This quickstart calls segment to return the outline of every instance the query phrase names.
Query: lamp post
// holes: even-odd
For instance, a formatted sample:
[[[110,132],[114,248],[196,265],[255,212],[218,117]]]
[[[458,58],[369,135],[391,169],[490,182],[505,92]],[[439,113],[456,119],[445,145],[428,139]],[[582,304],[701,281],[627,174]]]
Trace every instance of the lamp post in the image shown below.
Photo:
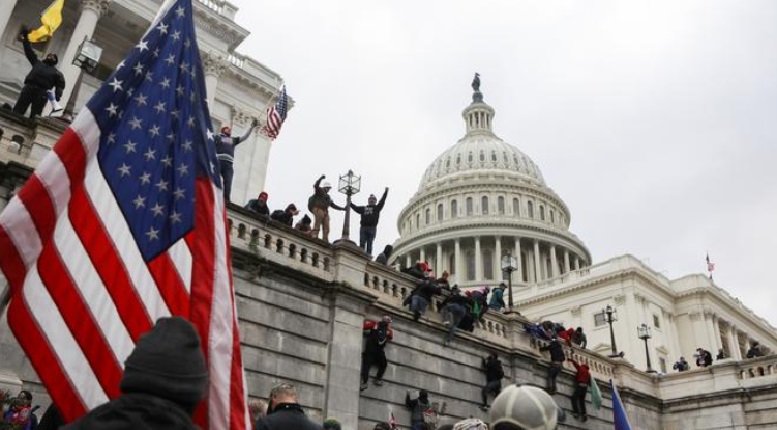
[[[62,115],[72,117],[76,101],[79,95],[82,84],[83,76],[84,72],[93,73],[97,66],[103,49],[85,37],[78,49],[75,56],[72,61],[72,64],[80,68],[77,80],[73,87],[73,90]]]
[[[604,316],[605,320],[609,325],[611,346],[611,353],[610,357],[619,357],[620,355],[618,354],[612,323],[617,320],[617,310],[609,304],[602,310],[602,315]]]
[[[638,327],[638,338],[645,342],[645,347],[647,363],[647,373],[655,373],[656,371],[652,369],[649,351],[648,344],[648,340],[652,337],[650,328],[647,324],[643,323]]]
[[[511,256],[510,252],[508,250],[507,254],[502,257],[501,262],[501,267],[503,272],[507,272],[508,276],[508,302],[509,312],[513,312],[513,304],[512,283],[511,281],[512,277],[512,273],[517,270],[517,262],[515,258]]]
[[[350,228],[350,213],[351,197],[360,191],[361,177],[354,174],[352,170],[349,170],[346,174],[339,177],[338,187],[338,191],[346,195],[347,197],[345,208],[345,218],[343,227],[341,240],[349,240]]]

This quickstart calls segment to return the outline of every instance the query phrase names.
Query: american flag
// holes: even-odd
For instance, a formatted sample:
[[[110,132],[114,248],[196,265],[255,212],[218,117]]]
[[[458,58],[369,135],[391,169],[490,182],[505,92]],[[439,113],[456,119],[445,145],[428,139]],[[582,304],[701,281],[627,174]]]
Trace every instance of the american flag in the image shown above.
[[[195,420],[203,429],[250,429],[231,272],[225,210],[206,100],[204,77],[193,23],[191,0],[168,1],[147,32],[99,89],[0,216],[0,266],[10,284],[9,325],[53,399],[68,421],[78,418],[91,409],[120,395],[119,388],[124,362],[138,339],[161,317],[178,314],[193,322],[201,337],[210,375],[207,397],[195,414]]]
[[[267,122],[262,131],[265,135],[274,140],[279,134],[282,126],[287,116],[288,104],[286,89],[285,85],[282,85],[280,92],[274,105],[270,105],[267,110]]]
[[[710,274],[710,278],[712,279],[712,272],[714,271],[715,267],[715,263],[710,261],[710,258],[708,252],[706,256],[707,270]]]

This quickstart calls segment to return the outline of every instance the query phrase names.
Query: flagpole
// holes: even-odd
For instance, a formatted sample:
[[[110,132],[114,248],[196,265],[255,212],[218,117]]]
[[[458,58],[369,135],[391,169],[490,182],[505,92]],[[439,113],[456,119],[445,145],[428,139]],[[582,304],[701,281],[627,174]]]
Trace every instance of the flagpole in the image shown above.
[[[9,285],[7,279],[3,275],[1,271],[0,273],[0,320],[4,315],[5,311],[10,301],[10,290]]]

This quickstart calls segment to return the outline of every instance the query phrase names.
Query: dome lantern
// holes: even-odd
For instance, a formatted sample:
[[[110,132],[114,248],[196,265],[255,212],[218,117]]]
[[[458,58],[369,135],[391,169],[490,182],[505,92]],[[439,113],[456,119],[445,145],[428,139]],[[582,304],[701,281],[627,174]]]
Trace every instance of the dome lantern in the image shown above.
[[[492,120],[495,114],[495,110],[483,101],[483,95],[480,91],[480,76],[476,72],[472,84],[473,91],[472,102],[462,113],[466,125],[467,135],[480,133],[493,134],[492,125]]]

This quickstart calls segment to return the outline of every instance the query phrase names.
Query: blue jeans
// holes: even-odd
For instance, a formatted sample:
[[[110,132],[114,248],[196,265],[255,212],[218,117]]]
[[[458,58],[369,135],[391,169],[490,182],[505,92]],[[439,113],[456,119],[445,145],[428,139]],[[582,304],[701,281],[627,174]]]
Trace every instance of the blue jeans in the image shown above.
[[[372,255],[372,245],[374,240],[376,236],[377,226],[360,226],[360,248],[364,249],[366,253]]]
[[[466,308],[458,303],[449,303],[445,308],[450,315],[451,319],[449,329],[444,342],[449,343],[453,339],[457,327],[466,314]]]
[[[414,295],[411,299],[411,303],[410,310],[415,313],[417,313],[421,315],[425,314],[428,305],[428,301],[423,297],[419,295]]]
[[[414,430],[423,430],[426,428],[423,421],[414,421],[413,423],[412,421],[411,429]]]
[[[234,172],[233,166],[233,162],[228,161],[224,160],[219,160],[221,179],[222,177],[222,184],[224,197],[226,202],[230,202],[231,188]]]

